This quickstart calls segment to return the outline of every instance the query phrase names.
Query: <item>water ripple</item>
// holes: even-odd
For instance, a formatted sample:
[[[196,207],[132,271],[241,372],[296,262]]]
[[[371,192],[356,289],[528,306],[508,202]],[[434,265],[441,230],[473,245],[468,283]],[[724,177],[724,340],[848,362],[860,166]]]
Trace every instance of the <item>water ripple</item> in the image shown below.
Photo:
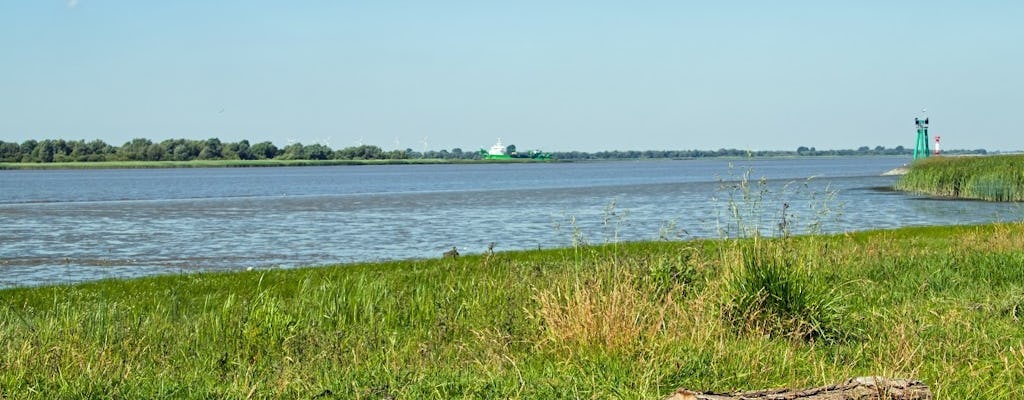
[[[655,239],[670,220],[692,237],[717,237],[723,224],[722,208],[729,194],[720,188],[731,178],[727,161],[699,161],[499,165],[464,165],[93,171],[0,171],[0,286],[34,285],[200,271],[290,267],[350,262],[435,257],[455,245],[465,253],[482,253],[490,242],[496,242],[499,250],[560,247],[572,244],[570,216],[589,241]],[[877,175],[905,161],[891,158],[752,161],[754,177],[767,176],[770,193],[760,206],[761,214],[752,220],[767,229],[773,228],[783,201],[787,203],[798,222],[812,223],[827,191],[836,191],[824,229],[831,232],[922,225],[976,223],[1020,218],[1020,207],[1003,204],[949,201],[936,202],[876,189],[890,187],[896,178]],[[614,201],[619,218],[609,222],[607,208]],[[811,181],[800,177],[821,175]]]

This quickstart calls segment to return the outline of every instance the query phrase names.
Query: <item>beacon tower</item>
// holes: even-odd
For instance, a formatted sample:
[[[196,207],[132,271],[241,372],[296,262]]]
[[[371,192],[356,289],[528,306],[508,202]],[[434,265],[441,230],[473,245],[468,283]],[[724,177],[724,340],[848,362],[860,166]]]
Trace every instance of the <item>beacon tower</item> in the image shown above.
[[[926,116],[924,119],[919,118],[915,118],[915,123],[917,130],[917,137],[913,157],[915,160],[928,157],[930,155],[928,130],[929,120]],[[922,113],[926,112],[922,109]]]

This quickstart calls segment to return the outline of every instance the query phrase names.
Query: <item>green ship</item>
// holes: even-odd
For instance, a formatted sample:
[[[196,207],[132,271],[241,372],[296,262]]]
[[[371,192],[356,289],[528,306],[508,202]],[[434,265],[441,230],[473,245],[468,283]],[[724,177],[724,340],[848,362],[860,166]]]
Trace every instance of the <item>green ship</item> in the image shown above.
[[[538,150],[533,150],[526,152],[509,152],[507,147],[502,142],[500,138],[499,138],[496,144],[491,146],[489,150],[481,149],[479,151],[482,159],[487,160],[507,160],[515,158],[521,158],[541,160],[547,160],[551,159],[551,155]]]

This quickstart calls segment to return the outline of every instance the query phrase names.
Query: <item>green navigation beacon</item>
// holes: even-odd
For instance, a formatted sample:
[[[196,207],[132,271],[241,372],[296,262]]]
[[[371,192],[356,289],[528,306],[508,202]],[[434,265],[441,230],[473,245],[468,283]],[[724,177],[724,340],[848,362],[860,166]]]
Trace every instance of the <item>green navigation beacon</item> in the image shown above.
[[[928,157],[930,153],[928,131],[929,120],[926,116],[924,119],[919,118],[915,118],[915,123],[917,130],[917,137],[913,157],[914,160]],[[925,113],[926,109],[922,109],[922,113]]]

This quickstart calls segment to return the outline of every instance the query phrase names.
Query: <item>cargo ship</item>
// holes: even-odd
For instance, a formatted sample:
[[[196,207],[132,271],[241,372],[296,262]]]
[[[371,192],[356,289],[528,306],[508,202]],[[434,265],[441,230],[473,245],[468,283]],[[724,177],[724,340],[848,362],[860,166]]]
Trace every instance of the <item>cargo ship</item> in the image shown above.
[[[549,160],[551,157],[550,153],[545,153],[538,150],[533,150],[526,152],[509,151],[508,147],[505,146],[499,138],[496,144],[492,145],[489,150],[481,149],[479,150],[482,159],[487,160],[506,160],[516,158],[522,158],[542,160]]]

